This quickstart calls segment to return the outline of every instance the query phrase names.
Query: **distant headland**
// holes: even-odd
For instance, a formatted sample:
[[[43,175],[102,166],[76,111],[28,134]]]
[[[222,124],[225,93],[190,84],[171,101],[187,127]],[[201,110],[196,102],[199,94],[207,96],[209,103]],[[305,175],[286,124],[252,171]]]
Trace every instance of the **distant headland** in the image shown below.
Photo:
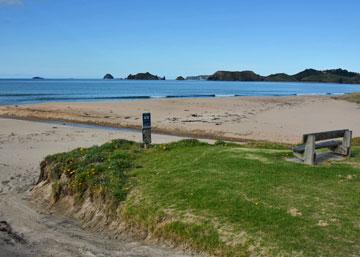
[[[350,71],[343,69],[331,69],[325,70],[307,69],[298,73],[291,75],[284,73],[278,73],[267,76],[263,76],[249,70],[241,71],[218,71],[211,75],[202,75],[182,77],[184,76],[178,76],[175,80],[197,80],[220,81],[254,81],[277,82],[307,82],[353,84],[360,84],[360,73]],[[155,75],[148,72],[131,74],[125,79],[130,80],[166,80],[166,78]],[[109,73],[102,78],[105,80],[111,80],[115,78]],[[35,77],[32,79],[44,79],[40,77]]]
[[[229,71],[218,71],[212,75],[208,77],[208,80],[215,81],[258,81],[281,82],[308,82],[331,83],[358,84],[360,84],[360,74],[355,72],[350,72],[346,70],[342,69],[333,69],[320,71],[320,70],[311,69],[307,69],[294,75],[289,75],[285,73],[280,73],[274,74],[267,76],[262,76],[252,71],[237,71],[233,72]]]

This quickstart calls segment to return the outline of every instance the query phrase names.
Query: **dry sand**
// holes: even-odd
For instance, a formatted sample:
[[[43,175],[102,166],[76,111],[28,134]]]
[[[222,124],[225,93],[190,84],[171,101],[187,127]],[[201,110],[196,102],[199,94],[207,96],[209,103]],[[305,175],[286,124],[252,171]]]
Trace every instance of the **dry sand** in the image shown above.
[[[70,256],[133,256],[151,256],[155,257],[162,256],[187,256],[178,251],[159,246],[151,246],[142,242],[115,240],[108,239],[103,235],[99,235],[83,230],[77,222],[67,217],[63,217],[40,208],[32,202],[30,190],[37,180],[40,173],[39,164],[46,155],[70,150],[79,147],[87,147],[96,144],[101,144],[112,139],[120,138],[140,141],[140,134],[130,131],[119,131],[89,128],[83,128],[26,121],[0,119],[0,257],[21,256]],[[179,137],[154,135],[154,143],[175,141],[180,139]]]
[[[236,140],[251,139],[290,143],[298,143],[303,133],[347,128],[353,130],[355,136],[360,136],[360,110],[359,105],[344,101],[334,99],[328,96],[295,96],[293,97],[243,97],[204,99],[174,99],[110,102],[82,103],[51,103],[22,106],[10,106],[0,107],[0,116],[27,119],[61,120],[93,124],[101,124],[116,127],[141,128],[141,112],[151,112],[153,117],[153,124],[155,131],[178,135],[192,135],[197,137]]]

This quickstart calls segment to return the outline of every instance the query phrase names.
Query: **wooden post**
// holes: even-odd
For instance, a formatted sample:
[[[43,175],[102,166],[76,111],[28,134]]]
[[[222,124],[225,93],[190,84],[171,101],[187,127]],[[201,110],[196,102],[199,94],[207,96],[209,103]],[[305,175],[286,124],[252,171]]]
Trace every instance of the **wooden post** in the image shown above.
[[[350,157],[352,153],[352,131],[348,130],[350,131],[346,131],[344,135],[343,141],[343,145],[346,150],[346,156]]]
[[[142,132],[144,147],[147,148],[149,147],[152,142],[151,133],[151,114],[149,113],[143,113],[142,116],[143,125],[142,126]]]
[[[306,142],[304,156],[304,163],[310,165],[314,165],[315,163],[315,135],[309,135]]]

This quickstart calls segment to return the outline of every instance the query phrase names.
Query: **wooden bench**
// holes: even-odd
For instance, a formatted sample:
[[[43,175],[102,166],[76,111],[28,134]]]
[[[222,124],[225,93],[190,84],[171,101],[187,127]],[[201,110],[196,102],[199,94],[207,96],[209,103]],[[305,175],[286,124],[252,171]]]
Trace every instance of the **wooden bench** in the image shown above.
[[[351,156],[351,151],[352,131],[348,130],[337,130],[335,131],[329,131],[325,132],[313,133],[303,135],[303,144],[293,148],[294,155],[301,159],[305,164],[312,165],[316,164],[316,149],[327,148],[334,153],[345,156]],[[319,144],[315,142],[320,141]],[[341,138],[343,140],[337,140]],[[328,139],[330,141],[324,141]]]

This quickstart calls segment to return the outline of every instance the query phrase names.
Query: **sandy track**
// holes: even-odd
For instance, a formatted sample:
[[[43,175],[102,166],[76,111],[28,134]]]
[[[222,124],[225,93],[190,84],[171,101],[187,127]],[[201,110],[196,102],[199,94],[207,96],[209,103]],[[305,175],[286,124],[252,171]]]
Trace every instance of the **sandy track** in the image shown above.
[[[39,174],[39,164],[44,157],[49,154],[66,151],[79,147],[85,147],[103,143],[112,139],[121,138],[140,141],[139,133],[128,131],[114,131],[86,128],[81,128],[16,120],[0,119],[0,257],[21,256],[115,256],[139,257],[144,256],[187,256],[178,251],[162,247],[148,245],[143,242],[137,242],[126,240],[107,239],[105,235],[99,235],[83,230],[77,221],[43,210],[31,202],[30,190],[37,179]],[[154,142],[166,142],[178,140],[178,137],[164,136],[154,136]]]
[[[158,131],[178,135],[192,135],[198,137],[237,140],[247,139],[264,140],[288,143],[298,143],[303,133],[347,128],[353,130],[355,136],[360,136],[360,106],[353,103],[334,99],[328,96],[293,96],[291,97],[237,97],[206,99],[172,99],[112,102],[74,103],[51,103],[21,106],[6,106],[0,107],[0,116],[27,119],[60,120],[94,124],[102,124],[108,126],[138,128],[141,124],[141,112],[150,111],[153,115],[153,127]]]

